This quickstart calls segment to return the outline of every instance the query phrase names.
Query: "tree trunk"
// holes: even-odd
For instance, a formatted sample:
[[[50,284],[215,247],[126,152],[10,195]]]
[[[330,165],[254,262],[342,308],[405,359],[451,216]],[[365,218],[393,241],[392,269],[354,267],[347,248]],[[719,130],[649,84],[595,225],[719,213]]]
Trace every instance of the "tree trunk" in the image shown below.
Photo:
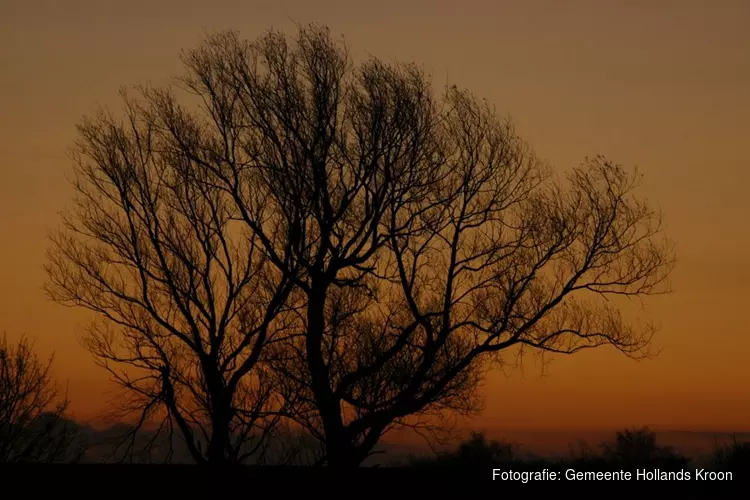
[[[212,420],[212,429],[211,438],[208,445],[207,456],[209,464],[226,464],[229,460],[229,440],[228,431],[229,423],[224,411],[214,413]]]
[[[211,399],[211,436],[208,444],[207,455],[207,463],[212,464],[227,464],[230,460],[230,440],[229,431],[231,418],[231,396],[228,396],[217,367],[218,363],[214,359],[209,359],[204,364],[204,372]]]
[[[341,413],[340,402],[331,389],[327,365],[322,352],[322,343],[325,330],[325,298],[327,286],[311,286],[311,292],[308,297],[306,346],[308,369],[310,373],[313,393],[323,426],[326,442],[326,461],[330,467],[357,467],[360,461],[356,460],[356,450],[346,432]]]

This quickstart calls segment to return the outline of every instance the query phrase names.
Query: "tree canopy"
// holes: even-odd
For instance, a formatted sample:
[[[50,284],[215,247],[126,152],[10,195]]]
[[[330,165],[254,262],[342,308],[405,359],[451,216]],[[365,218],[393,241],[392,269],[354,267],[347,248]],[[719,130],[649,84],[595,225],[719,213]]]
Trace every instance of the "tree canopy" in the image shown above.
[[[321,458],[333,466],[359,466],[384,433],[397,426],[429,426],[435,416],[476,411],[482,375],[518,348],[567,353],[608,344],[633,357],[645,353],[654,327],[629,321],[611,297],[641,297],[666,291],[675,256],[662,234],[661,217],[638,194],[640,175],[600,156],[586,159],[566,175],[557,175],[488,102],[452,85],[439,94],[417,65],[385,62],[376,58],[353,62],[346,46],[320,26],[306,26],[293,39],[275,31],[248,42],[232,31],[211,35],[199,47],[182,55],[187,73],[171,88],[140,88],[136,99],[126,94],[124,119],[104,111],[82,123],[76,159],[79,199],[51,250],[49,292],[58,300],[92,309],[103,319],[88,336],[91,352],[135,395],[142,414],[158,407],[189,441],[200,428],[214,454],[194,450],[196,459],[209,461],[240,457],[231,437],[263,435],[283,418],[300,425],[319,441]]]

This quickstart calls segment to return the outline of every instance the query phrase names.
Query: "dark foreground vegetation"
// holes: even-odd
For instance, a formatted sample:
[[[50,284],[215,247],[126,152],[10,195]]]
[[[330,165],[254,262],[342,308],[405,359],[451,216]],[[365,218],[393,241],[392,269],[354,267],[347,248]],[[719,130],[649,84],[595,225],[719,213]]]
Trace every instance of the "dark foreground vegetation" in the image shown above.
[[[370,461],[363,468],[409,469],[415,473],[448,477],[452,474],[463,475],[474,472],[491,477],[492,469],[527,471],[565,471],[569,469],[589,472],[633,471],[640,469],[674,472],[698,468],[708,471],[732,473],[736,480],[750,474],[750,441],[733,436],[729,441],[716,442],[711,453],[690,456],[674,447],[659,445],[656,433],[645,427],[617,431],[612,440],[592,445],[582,441],[570,447],[568,452],[555,455],[542,455],[527,451],[522,445],[489,439],[484,433],[476,432],[453,448],[432,453],[412,454],[402,458],[384,442],[373,456],[382,458]],[[172,442],[154,432],[141,429],[135,434],[132,426],[118,425],[100,431],[50,413],[40,414],[37,421],[29,425],[26,434],[36,432],[45,438],[37,440],[37,454],[24,456],[16,460],[4,460],[0,463],[117,464],[146,465],[184,465],[193,463],[187,450],[177,434]],[[309,448],[314,448],[314,440],[303,433],[290,431],[278,436],[275,446],[248,466],[266,469],[281,468],[297,468],[326,469],[315,462],[315,455]],[[0,446],[9,450],[14,445],[8,442],[8,433],[4,431],[0,438]],[[123,444],[133,441],[130,447]]]
[[[428,455],[415,456],[374,467],[362,467],[344,472],[334,467],[303,465],[310,455],[298,454],[297,461],[284,457],[285,465],[199,466],[199,475],[183,447],[175,447],[173,455],[166,457],[164,443],[156,443],[154,457],[141,454],[122,455],[115,461],[112,444],[120,442],[126,427],[98,431],[69,421],[58,429],[69,433],[66,439],[76,453],[59,454],[55,460],[56,467],[40,469],[49,481],[38,485],[59,483],[74,487],[76,492],[95,491],[94,479],[122,485],[122,492],[138,492],[147,484],[159,491],[199,493],[230,490],[247,485],[280,488],[290,492],[299,488],[355,488],[366,486],[368,493],[389,494],[398,498],[409,496],[414,492],[457,495],[498,493],[511,494],[575,494],[580,498],[691,498],[744,498],[750,472],[750,442],[737,441],[718,445],[711,455],[691,457],[669,447],[659,445],[653,432],[646,428],[624,430],[616,433],[613,440],[594,447],[581,446],[565,455],[554,457],[536,456],[526,452],[519,446],[487,439],[482,433],[476,433],[450,451]],[[9,465],[0,466],[0,471],[8,484],[40,472],[36,467],[29,469],[28,463],[40,464],[41,460],[27,460],[17,475]],[[630,472],[630,478],[609,478],[600,474]],[[148,441],[154,435],[143,430],[138,439]],[[77,463],[72,469],[62,463]],[[554,472],[560,479],[549,479]]]

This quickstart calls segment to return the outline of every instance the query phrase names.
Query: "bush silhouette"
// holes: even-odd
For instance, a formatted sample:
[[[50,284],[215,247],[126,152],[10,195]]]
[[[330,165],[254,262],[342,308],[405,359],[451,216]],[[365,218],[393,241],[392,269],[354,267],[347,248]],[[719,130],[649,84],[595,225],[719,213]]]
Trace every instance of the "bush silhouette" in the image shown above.
[[[724,445],[716,449],[711,459],[710,465],[712,469],[719,471],[731,472],[750,471],[750,442],[740,442],[735,438],[732,443]]]
[[[614,442],[606,443],[602,445],[604,449],[604,459],[609,463],[628,468],[642,467],[647,465],[667,469],[680,469],[689,463],[690,459],[676,452],[670,447],[659,446],[654,432],[647,427],[618,431]]]
[[[418,467],[439,466],[447,466],[453,468],[486,468],[518,461],[517,451],[514,445],[489,439],[481,432],[473,432],[468,440],[461,442],[456,450],[439,454],[435,457],[422,457],[413,459],[411,464]]]

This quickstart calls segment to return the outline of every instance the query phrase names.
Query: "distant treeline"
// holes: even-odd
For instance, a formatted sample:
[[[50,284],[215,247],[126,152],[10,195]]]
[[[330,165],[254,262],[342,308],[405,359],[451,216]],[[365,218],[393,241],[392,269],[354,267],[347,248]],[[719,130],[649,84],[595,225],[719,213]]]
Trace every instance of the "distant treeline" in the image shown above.
[[[516,470],[540,471],[544,469],[559,470],[571,468],[588,471],[601,471],[650,469],[668,472],[684,470],[689,467],[698,466],[714,471],[731,472],[750,472],[750,441],[742,441],[735,439],[731,443],[718,444],[709,456],[688,456],[668,446],[661,446],[657,441],[656,433],[645,427],[617,431],[614,440],[601,443],[598,448],[581,443],[577,448],[571,449],[567,456],[542,457],[524,452],[519,446],[488,439],[483,433],[474,433],[470,439],[464,441],[454,450],[429,457],[414,457],[408,462],[412,467],[429,468],[468,468],[480,470],[512,467]]]
[[[484,433],[476,432],[449,451],[399,457],[384,443],[379,447],[383,457],[376,465],[431,469],[446,469],[487,470],[497,468],[538,471],[543,469],[558,470],[572,468],[589,471],[635,470],[640,468],[657,469],[661,471],[677,471],[692,467],[705,467],[707,471],[750,472],[750,443],[736,438],[728,443],[717,443],[712,453],[705,456],[689,456],[669,446],[660,445],[655,432],[645,427],[621,430],[615,433],[614,439],[592,446],[582,441],[571,447],[568,453],[555,456],[540,456],[524,450],[522,446],[488,438]],[[178,434],[159,433],[143,429],[133,433],[134,428],[121,424],[102,430],[62,418],[50,433],[65,433],[69,449],[67,453],[60,453],[53,461],[88,463],[193,463]],[[290,430],[276,437],[256,463],[271,465],[315,465],[315,440],[303,433]],[[39,424],[49,426],[50,415],[42,415]]]

